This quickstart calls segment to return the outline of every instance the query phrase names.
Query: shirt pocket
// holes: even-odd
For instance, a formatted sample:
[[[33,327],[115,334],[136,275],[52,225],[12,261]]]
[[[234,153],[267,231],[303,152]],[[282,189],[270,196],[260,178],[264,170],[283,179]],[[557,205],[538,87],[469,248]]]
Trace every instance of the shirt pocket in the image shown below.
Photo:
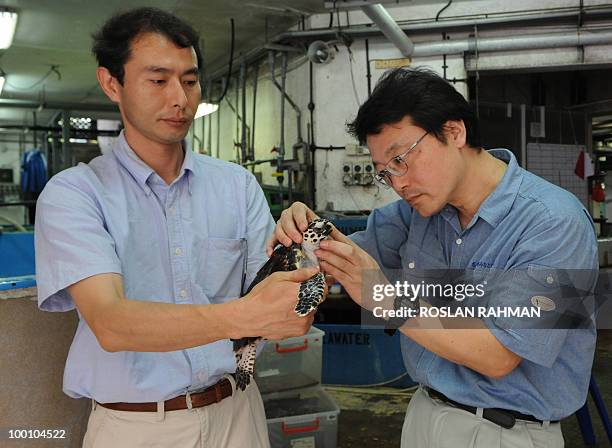
[[[589,271],[552,268],[535,264],[528,264],[527,275],[530,281],[530,301],[529,306],[534,306],[540,309],[544,328],[551,328],[572,329],[588,327],[592,325],[595,310],[592,301],[592,291],[583,285],[588,284]]]
[[[205,240],[204,249],[204,261],[200,267],[201,271],[198,277],[198,282],[206,294],[213,303],[223,303],[240,296],[244,274],[246,266],[247,250],[247,244],[246,239],[209,238]]]

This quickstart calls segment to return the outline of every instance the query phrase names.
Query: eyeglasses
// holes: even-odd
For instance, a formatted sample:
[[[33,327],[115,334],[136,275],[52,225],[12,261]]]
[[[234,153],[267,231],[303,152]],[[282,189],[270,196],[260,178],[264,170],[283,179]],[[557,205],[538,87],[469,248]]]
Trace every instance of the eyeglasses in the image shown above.
[[[407,151],[392,158],[384,167],[384,169],[377,173],[374,177],[375,181],[382,187],[386,189],[390,189],[392,185],[391,175],[399,177],[407,173],[408,166],[405,160],[406,156],[418,145],[429,132],[426,132],[407,149]]]

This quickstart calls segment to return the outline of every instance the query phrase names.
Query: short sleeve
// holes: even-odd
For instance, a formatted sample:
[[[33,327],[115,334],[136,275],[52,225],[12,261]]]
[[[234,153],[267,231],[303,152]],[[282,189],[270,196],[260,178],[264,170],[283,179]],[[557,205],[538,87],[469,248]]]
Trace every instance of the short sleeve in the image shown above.
[[[246,235],[248,247],[247,276],[245,281],[245,285],[250,285],[259,270],[268,259],[266,252],[266,243],[268,239],[274,231],[275,223],[271,215],[270,210],[263,191],[252,174],[247,171],[247,180],[246,184],[247,194],[247,223]]]
[[[539,309],[539,316],[526,314],[521,316],[497,313],[492,317],[484,317],[484,322],[498,340],[508,349],[525,359],[546,367],[551,367],[562,349],[569,331],[591,331],[594,324],[594,310],[591,306],[598,275],[597,241],[593,227],[588,216],[573,216],[549,217],[530,227],[514,250],[510,268],[505,272],[496,274],[488,283],[487,305],[488,309]]]
[[[374,209],[368,218],[366,230],[351,234],[349,238],[375,259],[385,274],[392,270],[402,269],[400,251],[400,247],[408,238],[412,209],[402,200],[392,203],[380,208]]]
[[[76,171],[82,167],[77,167],[65,171],[56,176],[48,182],[37,202],[35,234],[36,276],[39,308],[46,311],[68,311],[76,308],[66,288],[79,281],[97,274],[108,273],[121,273],[121,264],[115,250],[115,243],[105,227],[104,218],[90,183],[79,178]]]

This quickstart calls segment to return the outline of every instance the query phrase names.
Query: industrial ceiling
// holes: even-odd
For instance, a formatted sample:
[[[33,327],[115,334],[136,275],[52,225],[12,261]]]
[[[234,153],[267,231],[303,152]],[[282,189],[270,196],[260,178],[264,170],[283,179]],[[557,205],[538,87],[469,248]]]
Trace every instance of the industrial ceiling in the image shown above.
[[[48,103],[59,102],[104,104],[109,102],[99,88],[95,76],[96,62],[90,51],[92,34],[115,12],[141,6],[153,6],[169,11],[189,21],[201,35],[204,49],[205,69],[211,71],[227,63],[230,45],[230,17],[235,19],[235,53],[236,57],[252,48],[264,44],[266,39],[288,29],[300,20],[300,16],[325,11],[324,2],[320,0],[251,0],[105,0],[0,0],[0,8],[10,8],[20,13],[13,45],[8,49],[0,52],[0,67],[6,74],[7,80],[0,97],[0,101],[6,99],[17,99]],[[12,125],[31,124],[33,119],[32,110],[16,108],[5,108],[0,105],[0,125]],[[56,111],[38,110],[36,123],[46,125]],[[104,117],[110,114],[88,112],[89,116]]]

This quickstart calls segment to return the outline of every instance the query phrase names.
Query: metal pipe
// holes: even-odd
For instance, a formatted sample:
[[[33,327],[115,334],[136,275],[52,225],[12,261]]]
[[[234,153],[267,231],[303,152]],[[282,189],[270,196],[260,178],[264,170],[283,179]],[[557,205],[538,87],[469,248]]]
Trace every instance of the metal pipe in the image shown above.
[[[480,18],[461,18],[454,20],[441,20],[437,22],[433,19],[397,24],[403,32],[418,33],[432,33],[441,31],[448,32],[463,29],[471,30],[475,25],[481,29],[494,28],[498,29],[502,26],[536,25],[542,23],[558,22],[574,25],[580,13],[580,8],[566,8],[567,10],[552,13],[547,10],[534,11],[524,14],[517,14],[510,16],[491,17],[491,15]],[[276,36],[272,41],[279,42],[295,39],[310,40],[327,40],[336,38],[337,29],[320,28],[306,31],[287,31]],[[355,25],[342,28],[342,32],[354,38],[361,38],[379,36],[383,33],[377,26],[363,25]],[[585,9],[584,18],[588,20],[604,20],[612,18],[612,8],[607,6]]]
[[[13,134],[11,133],[36,132],[62,132],[63,127],[57,126],[44,126],[36,125],[38,126],[20,125],[0,125],[0,133]],[[83,130],[69,129],[70,134],[91,134],[91,136],[118,136],[121,131],[113,130]]]
[[[316,177],[316,160],[314,147],[315,147],[314,120],[314,113],[315,105],[314,100],[313,69],[313,63],[309,62],[309,102],[308,107],[310,114],[310,124],[309,145],[308,149],[310,157],[309,161],[304,160],[307,165],[309,179],[307,185],[309,186],[310,200],[309,206],[310,206],[312,210],[316,210]]]
[[[247,162],[243,165],[244,167],[255,166],[260,164],[276,162],[275,161],[278,159],[274,158],[270,158],[272,159],[255,160]]]
[[[0,99],[0,107],[5,108],[39,109],[40,108],[44,109],[61,110],[85,111],[108,112],[119,112],[118,107],[112,103],[108,104],[79,103],[57,102],[41,102],[17,99]]]
[[[471,38],[453,41],[430,42],[416,45],[413,53],[414,57],[433,56],[447,54],[460,54],[466,52],[474,52],[477,48],[478,53],[487,52],[520,50],[571,47],[576,46],[608,44],[612,43],[612,31],[589,31],[583,29],[570,32],[506,37]]]
[[[248,159],[247,148],[247,141],[246,118],[246,64],[244,60],[240,64],[240,83],[242,92],[241,97],[242,120],[241,133],[241,144],[240,148],[241,152],[241,163],[245,163]]]
[[[280,121],[281,127],[279,155],[279,160],[281,163],[284,159],[285,153],[285,98],[286,86],[287,64],[287,53],[282,53],[281,64],[281,88]]]
[[[433,18],[429,21],[420,20],[415,22],[398,24],[404,32],[414,33],[430,33],[440,31],[450,32],[464,29],[472,30],[474,26],[478,26],[480,30],[493,29],[498,29],[502,26],[520,26],[524,25],[531,26],[554,23],[575,25],[576,19],[580,13],[580,8],[566,8],[562,9],[544,9],[527,13],[492,17],[488,15],[481,18],[459,18],[455,20],[446,19],[435,22]],[[306,31],[290,31],[279,34],[269,41],[275,43],[297,40],[303,41],[326,40],[337,39],[337,29],[320,28]],[[381,31],[376,26],[358,25],[343,27],[342,32],[354,38],[363,38],[382,35]],[[612,18],[612,8],[608,6],[595,6],[583,9],[583,26],[586,21],[605,20]],[[243,57],[248,62],[254,61],[265,55],[266,51],[263,47],[256,47],[247,52]],[[227,74],[227,66],[223,66],[211,72],[210,79],[217,79]]]
[[[62,168],[65,168],[71,165],[71,157],[69,144],[70,132],[70,115],[67,110],[63,110],[62,113],[62,157],[61,155]]]
[[[291,106],[294,110],[296,114],[296,121],[297,141],[302,143],[303,139],[302,135],[301,118],[301,109],[297,105],[286,92],[287,91],[283,92],[281,85],[277,82],[275,77],[274,70],[271,69],[272,73],[271,79],[274,86],[283,94],[285,99]],[[270,54],[274,52],[270,51],[268,54],[268,62],[270,67],[275,67],[275,59],[269,59],[271,58]]]
[[[249,160],[255,160],[255,133],[256,125],[255,127],[256,119],[256,106],[257,90],[259,71],[259,61],[257,61],[253,68],[254,72],[253,83],[253,95],[252,118],[251,139],[249,151]]]
[[[367,83],[368,99],[371,95],[371,76],[372,78],[371,71],[370,63],[369,50],[369,43],[368,39],[365,39],[365,44],[366,66],[366,73]]]
[[[387,38],[392,43],[398,48],[404,57],[411,57],[414,50],[414,45],[413,43],[395,21],[384,7],[380,4],[376,4],[374,5],[365,5],[361,7],[364,13],[377,25],[380,30]]]
[[[35,129],[37,125],[37,115],[36,111],[33,111],[32,114],[32,121],[34,130],[33,131],[33,144],[34,148],[36,148],[38,144],[37,132]]]

